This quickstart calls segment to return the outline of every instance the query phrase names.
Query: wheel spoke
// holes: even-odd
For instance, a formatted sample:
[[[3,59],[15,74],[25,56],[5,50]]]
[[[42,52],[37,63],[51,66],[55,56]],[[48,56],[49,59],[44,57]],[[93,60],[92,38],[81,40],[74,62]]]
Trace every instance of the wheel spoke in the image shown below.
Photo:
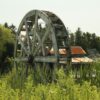
[[[36,54],[40,48],[41,47],[41,43],[42,43],[41,39],[38,33],[39,32],[38,29],[38,16],[37,11],[35,17],[35,22],[34,33],[36,37],[35,38],[37,37],[38,41],[38,47],[36,47],[36,49],[33,54],[33,55],[37,55]],[[34,40],[34,42],[35,42],[35,41]]]
[[[35,57],[36,54],[39,50],[41,46],[42,45],[38,45],[38,46],[35,50],[33,54]]]
[[[30,42],[29,38],[28,29],[27,20],[25,21],[26,33],[26,37],[28,45],[28,51],[30,55],[31,53],[30,46]]]
[[[40,44],[41,44],[41,39],[37,32],[35,33],[37,37]]]
[[[46,31],[42,39],[42,43],[43,43],[48,35],[49,33],[50,35],[49,31],[50,33],[49,27],[47,27]]]
[[[42,53],[44,57],[45,55],[45,50],[43,42],[42,44]]]
[[[35,40],[36,42],[36,37],[33,29],[32,33],[33,31],[32,43],[32,52],[33,54],[35,47],[35,42],[36,44]]]
[[[17,38],[21,44],[22,48],[24,51],[27,56],[28,54],[28,52],[23,43],[23,42],[17,34]]]

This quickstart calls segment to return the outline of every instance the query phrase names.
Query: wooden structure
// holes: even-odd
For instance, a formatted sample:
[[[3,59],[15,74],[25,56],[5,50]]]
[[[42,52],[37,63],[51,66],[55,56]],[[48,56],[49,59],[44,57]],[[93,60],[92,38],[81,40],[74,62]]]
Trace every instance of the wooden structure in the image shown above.
[[[84,49],[80,46],[70,46],[71,56],[71,65],[82,65],[92,63],[93,61],[91,58],[87,57],[87,54]],[[68,54],[66,50],[67,49],[59,49],[59,54],[64,56],[65,55],[66,56]],[[50,51],[51,54],[54,54],[54,50],[52,48]],[[66,64],[65,61],[61,61],[61,63]]]
[[[21,63],[21,67],[24,63],[24,66],[28,64],[32,65],[40,63],[44,63],[46,64],[50,63],[57,64],[61,63],[63,61],[67,64],[69,61],[70,63],[70,49],[68,33],[63,23],[58,16],[57,16],[51,12],[47,11],[37,10],[35,10],[28,12],[24,17],[21,22],[18,29],[16,36],[16,40],[14,56],[14,60],[15,64]],[[66,56],[59,54],[59,49],[66,49],[67,53]],[[55,54],[50,54],[49,52],[53,47],[54,53]]]

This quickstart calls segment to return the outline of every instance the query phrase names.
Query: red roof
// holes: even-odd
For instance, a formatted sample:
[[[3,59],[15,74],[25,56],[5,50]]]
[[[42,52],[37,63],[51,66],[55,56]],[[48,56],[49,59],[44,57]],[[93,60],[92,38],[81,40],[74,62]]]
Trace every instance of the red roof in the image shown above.
[[[71,46],[71,54],[86,54],[85,50],[81,49],[83,48],[79,46]]]
[[[79,46],[71,46],[71,54],[86,54],[85,50],[81,49],[83,48]],[[59,54],[66,54],[66,49],[59,49]],[[51,54],[54,54],[54,50],[52,48],[50,51]]]

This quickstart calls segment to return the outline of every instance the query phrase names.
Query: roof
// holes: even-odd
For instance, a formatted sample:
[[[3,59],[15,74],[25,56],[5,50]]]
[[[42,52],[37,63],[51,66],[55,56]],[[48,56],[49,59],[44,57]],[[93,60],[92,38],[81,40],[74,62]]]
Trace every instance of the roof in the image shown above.
[[[82,55],[85,55],[86,54],[85,50],[83,50],[81,46],[71,46],[71,54],[74,55],[75,55],[75,57],[72,57],[71,61],[73,64],[84,63],[89,63],[93,62],[93,60],[85,56]],[[59,54],[65,55],[67,53],[66,50],[67,49],[59,49]],[[53,47],[50,51],[51,54],[55,54],[54,53]],[[77,56],[77,55],[81,55],[83,56],[81,57]]]
[[[71,46],[71,54],[86,54],[85,50],[81,49],[83,48],[79,46]]]
[[[79,46],[71,46],[71,54],[86,54],[85,50],[81,49],[83,48]],[[67,54],[66,49],[59,49],[59,54],[66,54],[66,52]],[[51,54],[55,54],[54,53],[53,47],[50,51]]]

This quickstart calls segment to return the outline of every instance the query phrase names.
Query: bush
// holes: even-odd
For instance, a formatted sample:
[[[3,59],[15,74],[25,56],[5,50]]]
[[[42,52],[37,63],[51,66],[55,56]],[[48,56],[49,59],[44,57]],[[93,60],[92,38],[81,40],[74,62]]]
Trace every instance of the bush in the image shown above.
[[[7,62],[8,62],[8,65],[9,65],[9,60],[7,61],[7,58],[12,57],[13,56],[13,51],[14,51],[14,35],[10,29],[4,27],[4,26],[0,25],[0,71],[1,71],[1,73],[8,72],[6,71],[6,67],[9,67],[9,66],[7,66]],[[8,70],[9,68],[7,68]]]

